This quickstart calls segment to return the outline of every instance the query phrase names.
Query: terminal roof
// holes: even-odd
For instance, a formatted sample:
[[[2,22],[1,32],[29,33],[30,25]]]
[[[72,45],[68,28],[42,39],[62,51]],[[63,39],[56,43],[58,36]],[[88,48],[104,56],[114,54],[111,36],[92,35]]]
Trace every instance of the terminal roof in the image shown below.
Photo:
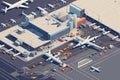
[[[85,9],[86,13],[87,14],[91,17],[106,25],[107,26],[116,31],[119,33],[120,33],[120,4],[119,6],[120,0],[80,0],[79,2],[79,0],[72,3],[73,4]]]

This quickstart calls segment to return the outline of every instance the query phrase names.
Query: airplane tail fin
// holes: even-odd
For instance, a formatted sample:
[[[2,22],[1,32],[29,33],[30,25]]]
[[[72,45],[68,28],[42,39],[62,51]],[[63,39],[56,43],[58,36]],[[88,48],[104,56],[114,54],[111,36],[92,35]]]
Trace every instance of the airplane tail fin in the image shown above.
[[[88,40],[90,37],[91,36],[87,36],[86,40]]]
[[[50,49],[48,53],[51,54],[51,50]]]
[[[6,8],[1,10],[4,11],[6,14],[8,10],[8,9],[9,8],[5,7]]]

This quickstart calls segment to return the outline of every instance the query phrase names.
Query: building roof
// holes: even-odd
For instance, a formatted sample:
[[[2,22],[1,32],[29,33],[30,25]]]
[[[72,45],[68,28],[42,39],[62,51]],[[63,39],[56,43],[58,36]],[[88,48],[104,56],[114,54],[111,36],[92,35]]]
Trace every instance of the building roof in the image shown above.
[[[61,26],[57,27],[58,26],[53,24],[57,22],[55,20],[54,22],[53,16],[51,19],[51,15],[55,14],[58,15],[58,13],[60,17],[60,15],[65,16],[66,16],[67,13],[66,8],[67,7],[64,7],[51,13],[44,17],[39,17],[29,22],[32,24],[41,29],[45,31],[51,35],[52,35],[66,28],[66,27],[65,23],[64,25],[59,25]],[[50,20],[47,20],[48,19]]]
[[[12,44],[15,43],[7,38],[5,37],[10,34],[20,40],[32,47],[35,48],[39,47],[41,45],[46,44],[44,43],[48,42],[48,39],[47,41],[43,41],[38,38],[40,37],[31,32],[25,29],[23,29],[20,27],[16,25],[16,26],[13,27],[4,31],[0,32],[0,37],[1,35],[0,40],[2,41],[15,49],[21,52],[29,52],[27,50],[20,46],[16,47],[16,46]],[[16,33],[17,30],[23,31],[23,33],[21,34]]]
[[[36,19],[30,22],[32,23],[32,24],[41,29],[44,31],[45,31],[49,34],[52,35],[66,28],[66,25],[64,25],[57,27],[57,25],[55,25],[55,20],[54,22],[51,18],[48,22],[46,19],[48,18],[44,17],[40,18],[42,17]]]
[[[78,1],[78,0],[72,3],[73,4],[85,9],[86,13],[86,14],[102,23],[114,30],[119,33],[120,33],[120,0],[82,0]]]

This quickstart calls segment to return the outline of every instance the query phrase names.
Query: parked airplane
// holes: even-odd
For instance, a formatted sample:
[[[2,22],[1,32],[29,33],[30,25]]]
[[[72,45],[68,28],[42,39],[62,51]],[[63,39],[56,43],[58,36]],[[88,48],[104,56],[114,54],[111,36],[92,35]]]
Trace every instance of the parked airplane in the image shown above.
[[[10,54],[10,50],[11,51],[14,49],[12,48],[5,51],[6,54]]]
[[[45,9],[39,6],[36,8],[41,11],[45,11]]]
[[[111,39],[114,40],[120,36],[116,36]]]
[[[89,46],[93,46],[99,48],[100,49],[104,49],[104,48],[93,43],[91,42],[93,41],[101,36],[102,35],[97,35],[99,36],[95,36],[91,38],[90,37],[89,35],[86,39],[80,38],[82,37],[78,37],[74,40],[78,42],[78,44],[72,47],[75,48],[81,46],[81,47],[86,44]]]
[[[110,31],[106,31],[106,32],[101,33],[104,35],[105,35],[109,33],[110,33]]]
[[[4,23],[2,23],[0,25],[4,28],[8,26]]]
[[[94,27],[94,29],[97,29],[101,27],[102,26],[98,26]]]
[[[66,1],[64,0],[59,0],[64,4],[66,4]]]
[[[18,53],[13,55],[13,57],[15,57],[21,54],[20,52]]]
[[[10,19],[11,23],[15,23],[17,22],[13,19]]]
[[[34,2],[33,1],[35,0],[21,0],[13,4],[11,4],[7,2],[3,1],[4,4],[10,7],[5,7],[5,9],[2,9],[6,14],[8,10],[15,8],[20,8],[20,7],[25,8],[29,8],[30,7],[26,6],[22,4],[27,2],[28,1]]]
[[[55,7],[55,6],[51,4],[47,4],[50,8],[54,9]]]
[[[23,10],[21,14],[26,17],[28,17],[28,16]]]
[[[6,52],[9,52],[13,50],[13,48],[6,50]]]
[[[55,61],[56,62],[60,65],[62,64],[62,61],[58,59],[60,58],[57,58],[58,55],[53,56],[50,51],[48,51],[50,52],[43,54],[49,58],[45,60],[47,61],[51,60],[49,61],[51,62]]]
[[[36,16],[38,15],[34,12],[32,12],[30,13],[34,16]]]
[[[0,45],[0,48],[4,47],[6,45]]]
[[[103,28],[99,31],[105,32],[105,29]]]
[[[89,25],[91,27],[96,25],[96,23],[93,23]]]
[[[94,71],[99,73],[101,71],[99,66],[98,68],[97,66],[97,68],[93,66],[91,66],[90,69],[91,72],[95,72]]]

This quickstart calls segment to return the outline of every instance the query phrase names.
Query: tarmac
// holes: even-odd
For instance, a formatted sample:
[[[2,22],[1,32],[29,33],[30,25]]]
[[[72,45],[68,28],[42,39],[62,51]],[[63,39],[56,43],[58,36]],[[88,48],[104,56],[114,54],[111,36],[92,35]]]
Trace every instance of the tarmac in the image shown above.
[[[73,70],[69,69],[69,68],[64,72],[61,71],[59,66],[53,63],[49,62],[45,62],[45,59],[41,56],[28,62],[24,62],[19,59],[13,60],[11,59],[12,55],[2,54],[4,53],[0,52],[0,63],[3,65],[0,65],[0,79],[7,80],[6,78],[8,78],[8,80],[18,80],[14,77],[10,75],[13,74],[11,73],[18,72],[19,69],[21,69],[26,66],[27,67],[29,68],[32,73],[37,73],[38,77],[36,80],[110,80],[119,79],[119,68],[120,66],[118,60],[119,62],[120,54],[120,42],[115,41],[111,40],[111,38],[107,36],[101,36],[99,39],[95,40],[95,44],[97,44],[101,46],[105,46],[109,47],[110,44],[114,45],[114,48],[110,49],[108,49],[106,53],[101,56],[100,55],[100,51],[95,48],[90,48],[84,47],[86,48],[82,49],[79,47],[72,49],[71,48],[66,51],[71,52],[74,54],[66,60],[63,62],[70,64],[73,68]],[[94,29],[90,27],[85,27],[87,28],[81,28],[81,29],[84,33],[83,32],[82,37],[84,37],[90,35],[91,37],[94,36],[101,34],[102,33],[96,30],[92,30]],[[17,15],[20,14],[23,9],[13,9],[15,10],[10,10],[6,15],[6,17],[1,14],[0,15],[3,19],[2,18],[2,22],[8,20],[9,18],[13,18],[13,16],[9,16],[11,13],[9,12],[14,12],[16,13],[15,16],[19,16]],[[46,7],[46,6],[41,3],[43,2],[37,3],[37,0],[35,0],[35,3],[31,3],[30,6],[33,6],[29,9],[24,11],[27,13],[28,13],[35,10],[38,5],[42,4],[41,6]],[[84,59],[92,59],[93,61],[79,68],[78,67],[78,62]],[[92,74],[89,70],[91,65],[93,65],[97,67],[101,66],[101,72],[99,73],[93,72]],[[74,41],[70,41],[52,50],[52,52],[54,52],[64,48],[67,44],[72,43],[74,43]],[[16,77],[20,80],[33,80],[30,77],[23,74],[19,76]],[[51,2],[53,1],[48,0],[48,2],[43,0],[44,4],[46,4],[50,1]],[[55,77],[51,77],[50,74],[53,73],[55,74]],[[32,68],[32,66],[34,63],[37,67],[36,68]],[[57,69],[56,73],[52,71],[52,69]],[[8,1],[15,2],[17,1],[10,0]],[[39,64],[39,62],[44,62],[41,64]],[[1,9],[1,4],[0,7]],[[0,29],[2,30],[1,27]],[[9,17],[7,17],[8,15]],[[34,5],[35,4],[37,5]]]

